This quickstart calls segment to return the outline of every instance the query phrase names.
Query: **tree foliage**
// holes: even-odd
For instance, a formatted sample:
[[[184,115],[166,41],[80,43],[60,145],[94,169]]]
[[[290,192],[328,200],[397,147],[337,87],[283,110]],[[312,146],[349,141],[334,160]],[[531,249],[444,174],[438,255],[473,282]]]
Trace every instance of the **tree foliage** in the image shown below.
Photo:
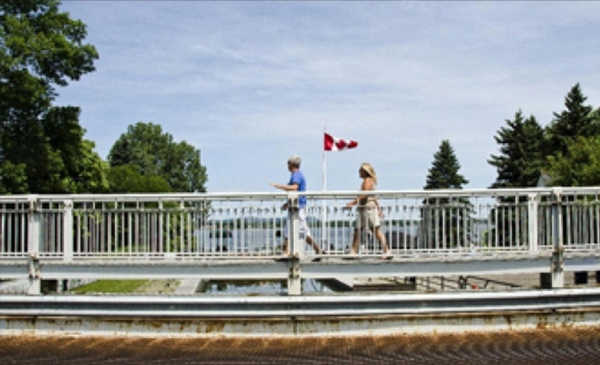
[[[593,121],[592,123],[597,124],[595,125],[600,125],[600,107],[596,109],[591,113],[591,117]]]
[[[464,176],[459,173],[460,165],[456,156],[453,148],[448,140],[443,140],[438,151],[434,155],[434,160],[428,174],[425,189],[460,189],[469,182]]]
[[[470,235],[472,205],[468,200],[460,198],[434,198],[424,199],[422,211],[422,226],[420,231],[421,239],[427,248],[448,248],[469,245],[472,239]],[[437,189],[462,189],[463,185],[468,183],[467,179],[459,173],[460,165],[449,140],[443,140],[438,151],[434,155],[434,159],[427,178],[426,190]]]
[[[108,176],[109,184],[111,193],[156,193],[171,192],[171,189],[168,183],[160,177],[155,175],[149,176],[141,175],[136,168],[130,165],[120,165],[109,169]]]
[[[488,163],[497,168],[497,178],[491,188],[517,188],[532,187],[537,185],[542,169],[545,164],[544,149],[544,130],[533,116],[525,119],[520,109],[515,115],[514,120],[506,120],[507,126],[500,129],[495,139],[500,146],[501,155],[492,155]],[[523,239],[523,233],[528,231],[522,227],[524,221],[521,217],[528,217],[522,211],[527,205],[527,195],[517,197],[498,197],[496,206],[491,210],[490,219],[493,227],[489,233],[488,242],[499,247],[513,245]],[[503,219],[498,219],[499,215]]]
[[[520,110],[516,113],[514,121],[507,120],[507,126],[500,129],[495,139],[500,146],[500,154],[491,156],[488,163],[497,168],[498,175],[491,188],[516,187],[529,187],[537,185],[540,176],[544,176],[545,184],[554,185],[566,185],[579,184],[581,180],[592,181],[587,178],[583,179],[577,176],[581,174],[588,176],[587,172],[577,170],[594,159],[594,156],[584,156],[588,153],[594,153],[594,141],[585,139],[600,136],[600,108],[593,110],[592,106],[586,104],[587,97],[583,93],[579,84],[575,84],[565,97],[565,110],[559,113],[554,113],[554,118],[546,128],[542,129],[532,115],[526,120]],[[576,155],[570,156],[571,152]]]
[[[555,156],[549,156],[549,166],[546,171],[551,181],[551,185],[556,186],[596,186],[600,185],[600,136],[593,136],[588,138],[584,137],[580,137],[570,143],[567,147],[567,153],[560,153]]]
[[[110,150],[108,159],[112,167],[127,165],[134,167],[138,173],[144,176],[159,176],[167,182],[173,192],[205,192],[206,170],[200,159],[200,151],[184,141],[178,143],[174,142],[172,135],[168,133],[164,133],[160,125],[140,122],[134,125],[129,126],[127,132],[121,135]]]
[[[533,115],[525,120],[523,114],[520,110],[515,114],[514,120],[506,120],[506,126],[501,128],[495,137],[495,141],[500,145],[500,154],[491,156],[487,163],[497,168],[497,176],[496,181],[492,184],[491,188],[508,188],[531,187],[536,186],[544,164],[544,131]]]
[[[83,42],[87,34],[85,25],[80,21],[70,19],[69,14],[58,11],[61,2],[54,0],[0,1],[0,96],[0,184],[4,193],[60,193],[99,192],[106,188],[105,169],[100,158],[93,152],[94,144],[83,139],[84,131],[79,124],[79,108],[70,106],[63,107],[52,105],[57,95],[56,86],[65,87],[70,81],[77,80],[83,75],[94,70],[94,61],[99,56],[94,47]]]
[[[568,152],[568,145],[579,137],[596,135],[600,134],[600,123],[593,118],[591,106],[585,104],[587,98],[583,94],[578,82],[569,92],[565,98],[565,110],[559,113],[554,113],[554,120],[550,123],[546,129],[547,141],[548,141],[546,155],[556,155],[560,153],[565,154]]]

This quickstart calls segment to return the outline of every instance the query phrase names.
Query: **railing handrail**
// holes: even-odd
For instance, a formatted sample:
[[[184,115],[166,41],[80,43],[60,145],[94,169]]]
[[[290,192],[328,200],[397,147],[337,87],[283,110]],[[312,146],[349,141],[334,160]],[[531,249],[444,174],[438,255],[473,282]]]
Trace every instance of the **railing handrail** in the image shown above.
[[[443,189],[421,190],[388,190],[366,191],[351,190],[333,191],[321,191],[311,190],[300,193],[272,192],[230,192],[186,193],[139,193],[117,194],[42,194],[0,195],[0,203],[21,202],[36,200],[47,202],[58,202],[67,200],[76,202],[81,201],[159,201],[196,200],[228,200],[284,199],[290,195],[300,194],[307,197],[322,198],[346,197],[351,198],[358,194],[365,195],[375,195],[382,198],[396,198],[403,197],[408,198],[437,197],[449,196],[456,197],[483,197],[524,196],[535,194],[546,196],[568,194],[600,194],[600,186],[598,187],[542,187],[520,188],[486,189]]]
[[[293,260],[332,258],[360,253],[361,257],[389,257],[390,253],[405,257],[425,252],[437,255],[440,262],[447,256],[477,252],[504,252],[508,261],[511,253],[552,252],[551,267],[559,283],[562,277],[564,252],[600,250],[600,187],[534,187],[536,188],[349,191],[264,192],[124,194],[53,194],[0,196],[0,258],[27,258],[30,263],[29,270],[35,278],[42,259],[61,258],[66,264],[91,258],[122,257],[135,261],[139,254],[165,254],[164,261],[172,260],[171,254],[222,260],[253,257],[265,259],[287,258],[294,261],[289,278],[298,292],[301,278],[299,262]],[[346,202],[355,199],[359,195],[375,195],[380,202],[382,220],[379,226],[370,218],[365,219],[369,209],[347,210]],[[282,203],[297,196],[307,196],[308,204],[306,211],[292,204],[285,214],[281,211]],[[301,224],[310,228],[319,245],[312,243],[312,250],[306,250]],[[284,238],[289,232],[289,244]]]

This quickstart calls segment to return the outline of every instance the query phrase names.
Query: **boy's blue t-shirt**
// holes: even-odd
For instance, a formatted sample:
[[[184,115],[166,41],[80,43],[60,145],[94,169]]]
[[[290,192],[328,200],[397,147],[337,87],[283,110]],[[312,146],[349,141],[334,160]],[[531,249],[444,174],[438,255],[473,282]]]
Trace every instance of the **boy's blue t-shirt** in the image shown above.
[[[292,185],[297,184],[298,186],[298,190],[296,191],[306,191],[306,180],[304,176],[300,170],[296,170],[298,171],[293,172],[290,178],[288,185]],[[299,196],[299,207],[302,208],[306,207],[306,196]]]

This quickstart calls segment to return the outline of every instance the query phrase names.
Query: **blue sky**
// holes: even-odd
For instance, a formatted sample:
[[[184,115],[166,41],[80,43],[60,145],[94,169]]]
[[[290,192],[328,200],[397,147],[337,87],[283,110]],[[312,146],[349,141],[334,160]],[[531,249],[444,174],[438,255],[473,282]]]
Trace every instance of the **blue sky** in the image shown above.
[[[81,123],[103,159],[126,127],[141,121],[159,124],[178,141],[184,140],[199,149],[208,173],[208,192],[247,192],[274,191],[269,182],[287,183],[286,159],[293,154],[301,155],[310,190],[322,190],[323,128],[335,136],[357,140],[360,146],[353,150],[327,153],[327,190],[355,190],[359,188],[358,168],[362,162],[372,162],[380,179],[378,190],[420,190],[442,140],[449,140],[461,165],[461,173],[470,181],[466,188],[487,188],[496,178],[496,170],[486,162],[499,149],[493,137],[520,108],[526,116],[534,115],[543,126],[549,124],[555,112],[563,111],[565,94],[578,82],[592,107],[600,107],[600,2],[467,1],[321,2],[194,1],[64,1],[60,8],[88,25],[88,42],[96,46],[100,54],[96,71],[60,90],[57,104],[81,106]]]

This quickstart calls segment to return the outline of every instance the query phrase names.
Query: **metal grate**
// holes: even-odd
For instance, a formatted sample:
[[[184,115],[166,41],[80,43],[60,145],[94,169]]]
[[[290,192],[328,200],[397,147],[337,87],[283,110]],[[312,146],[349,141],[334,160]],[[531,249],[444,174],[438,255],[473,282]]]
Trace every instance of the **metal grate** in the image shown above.
[[[189,338],[183,339],[129,338],[41,337],[29,336],[9,337],[0,337],[0,357],[4,364],[184,364],[369,364],[496,365],[514,364],[527,365],[596,365],[600,356],[600,326],[576,329],[543,329],[530,331],[407,336],[324,338],[257,338],[249,339],[227,338]]]

